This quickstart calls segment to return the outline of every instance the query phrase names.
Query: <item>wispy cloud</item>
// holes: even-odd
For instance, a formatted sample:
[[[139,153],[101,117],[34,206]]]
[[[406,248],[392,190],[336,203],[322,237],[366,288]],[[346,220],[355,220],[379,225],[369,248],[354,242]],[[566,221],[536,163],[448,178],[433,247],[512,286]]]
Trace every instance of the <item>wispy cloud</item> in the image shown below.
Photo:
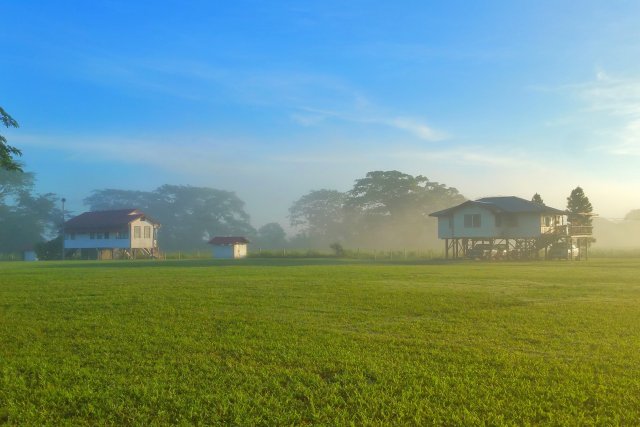
[[[596,80],[583,85],[579,85],[575,87],[578,94],[588,105],[589,111],[602,112],[617,116],[625,116],[636,117],[640,116],[640,78],[615,78],[610,76],[603,71],[598,71],[596,75]]]
[[[477,147],[466,147],[452,150],[448,149],[436,151],[432,150],[404,150],[393,153],[392,157],[416,160],[421,159],[427,161],[446,161],[452,164],[460,165],[481,166],[511,168],[521,168],[525,165],[529,167],[539,167],[540,165],[522,154],[518,153],[513,153],[510,155],[498,154],[494,153],[486,147],[475,146]]]
[[[448,134],[434,128],[424,120],[406,116],[374,102],[362,91],[341,77],[265,65],[261,70],[244,67],[232,68],[216,67],[190,60],[172,60],[110,57],[106,58],[86,58],[83,69],[86,77],[108,85],[121,86],[130,92],[134,88],[143,91],[155,92],[183,99],[206,103],[212,100],[228,102],[278,110],[288,115],[294,123],[305,127],[320,126],[331,120],[355,123],[381,125],[407,133],[423,141],[439,141],[448,138]]]
[[[162,170],[191,175],[218,173],[230,173],[243,167],[243,162],[229,162],[233,158],[247,150],[247,144],[236,141],[226,140],[209,137],[175,136],[158,135],[153,137],[133,137],[113,135],[112,136],[68,135],[51,137],[46,135],[28,135],[22,134],[14,138],[22,147],[36,147],[66,153],[67,159],[80,163],[101,163],[105,161],[117,162],[121,164],[149,166]]]
[[[408,132],[425,141],[438,141],[449,138],[447,134],[443,132],[435,130],[426,124],[418,120],[408,118],[399,117],[386,121],[386,123],[391,126]]]
[[[556,88],[538,88],[539,90],[568,92],[582,103],[583,107],[571,116],[558,118],[548,124],[556,126],[566,126],[579,127],[586,132],[591,139],[599,141],[607,141],[593,143],[587,149],[603,152],[617,156],[640,156],[640,77],[628,77],[624,78],[613,76],[601,69],[596,72],[594,80],[583,83],[566,85]]]
[[[447,133],[434,129],[421,120],[407,117],[386,117],[379,113],[365,109],[358,111],[343,112],[324,110],[308,107],[304,107],[291,114],[291,119],[298,124],[304,126],[317,126],[328,120],[336,120],[354,123],[380,125],[407,133],[421,140],[432,142],[441,141],[450,137]]]

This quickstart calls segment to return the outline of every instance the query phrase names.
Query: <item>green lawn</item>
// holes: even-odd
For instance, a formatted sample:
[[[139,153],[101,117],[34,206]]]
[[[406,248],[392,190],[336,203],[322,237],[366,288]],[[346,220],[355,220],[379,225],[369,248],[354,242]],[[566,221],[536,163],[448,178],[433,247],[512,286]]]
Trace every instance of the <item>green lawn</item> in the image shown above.
[[[555,424],[587,425],[637,424],[640,419],[640,260],[591,260],[586,262],[391,264],[321,260],[258,260],[235,262],[197,261],[134,262],[0,263],[0,423],[24,425],[169,424],[296,425]]]

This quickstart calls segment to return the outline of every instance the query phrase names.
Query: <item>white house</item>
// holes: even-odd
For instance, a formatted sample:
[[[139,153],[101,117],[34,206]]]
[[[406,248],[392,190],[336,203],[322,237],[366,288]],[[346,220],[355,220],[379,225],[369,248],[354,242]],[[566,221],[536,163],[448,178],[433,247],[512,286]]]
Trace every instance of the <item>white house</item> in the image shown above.
[[[139,210],[135,209],[86,212],[69,220],[64,223],[65,236],[64,241],[64,247],[67,253],[71,250],[79,250],[83,253],[95,253],[98,259],[111,259],[118,254],[135,258],[137,254],[144,254],[154,257],[158,255],[157,235],[160,224]]]
[[[213,250],[212,251],[213,257],[217,259],[235,259],[247,257],[247,244],[251,242],[244,237],[238,236],[225,237],[217,236],[210,239],[208,243],[212,245]]]
[[[446,257],[452,251],[454,258],[466,255],[477,243],[490,247],[498,246],[511,254],[511,258],[526,258],[537,257],[538,252],[543,249],[546,251],[553,244],[572,244],[571,238],[591,235],[591,227],[572,227],[567,224],[567,212],[513,196],[507,197],[490,197],[464,202],[456,206],[429,214],[438,219],[438,237],[445,240]]]

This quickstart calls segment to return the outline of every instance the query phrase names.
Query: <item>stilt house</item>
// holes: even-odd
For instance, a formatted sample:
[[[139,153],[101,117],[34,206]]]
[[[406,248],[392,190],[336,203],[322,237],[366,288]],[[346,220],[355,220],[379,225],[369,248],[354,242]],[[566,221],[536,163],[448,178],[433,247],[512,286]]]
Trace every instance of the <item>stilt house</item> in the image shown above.
[[[112,259],[116,257],[134,258],[142,254],[153,257],[158,255],[157,235],[160,224],[136,208],[117,210],[86,212],[69,220],[64,223],[64,247],[67,254],[80,251],[83,257],[102,259]]]
[[[515,259],[524,259],[537,258],[543,250],[546,257],[550,248],[555,245],[570,248],[576,245],[580,250],[580,257],[586,257],[592,230],[592,226],[573,226],[567,223],[567,212],[510,195],[509,197],[489,197],[463,203],[453,207],[429,214],[438,219],[438,238],[445,240],[445,257],[459,258],[468,256],[479,244],[495,257]]]

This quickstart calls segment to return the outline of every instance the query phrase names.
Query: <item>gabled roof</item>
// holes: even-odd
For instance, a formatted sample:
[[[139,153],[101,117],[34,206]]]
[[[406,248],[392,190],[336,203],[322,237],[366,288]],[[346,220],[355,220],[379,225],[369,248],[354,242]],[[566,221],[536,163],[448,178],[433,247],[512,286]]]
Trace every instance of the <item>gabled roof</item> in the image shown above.
[[[232,236],[228,237],[216,236],[209,240],[208,244],[219,245],[231,245],[240,243],[241,244],[245,244],[250,243],[248,239],[244,237],[240,236]]]
[[[122,209],[120,210],[96,211],[83,213],[65,222],[64,227],[66,231],[84,232],[91,231],[113,231],[125,227],[133,221],[140,219],[145,219],[153,224],[159,224],[137,209]]]
[[[568,212],[543,205],[513,196],[507,196],[505,197],[489,197],[483,198],[473,201],[468,201],[456,206],[429,214],[431,216],[437,217],[446,216],[463,207],[472,205],[483,207],[495,213],[535,213],[559,215],[564,215]]]

